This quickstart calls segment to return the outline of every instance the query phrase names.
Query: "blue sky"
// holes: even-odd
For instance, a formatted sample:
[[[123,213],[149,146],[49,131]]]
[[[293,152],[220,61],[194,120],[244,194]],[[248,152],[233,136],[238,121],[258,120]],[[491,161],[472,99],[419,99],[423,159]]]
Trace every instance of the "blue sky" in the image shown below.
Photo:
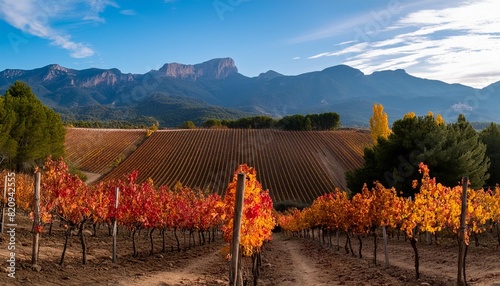
[[[240,72],[247,76],[254,76],[271,69],[286,75],[293,75],[322,69],[339,64],[347,64],[369,74],[375,71],[401,68],[416,76],[481,87],[500,80],[500,2],[496,0],[459,1],[395,0],[372,1],[364,0],[337,1],[325,0],[300,1],[292,0],[150,0],[144,1],[122,0],[0,0],[0,71],[9,68],[31,69],[55,63],[73,69],[98,68],[117,68],[126,73],[143,73],[171,62],[194,64],[218,57],[232,57]]]

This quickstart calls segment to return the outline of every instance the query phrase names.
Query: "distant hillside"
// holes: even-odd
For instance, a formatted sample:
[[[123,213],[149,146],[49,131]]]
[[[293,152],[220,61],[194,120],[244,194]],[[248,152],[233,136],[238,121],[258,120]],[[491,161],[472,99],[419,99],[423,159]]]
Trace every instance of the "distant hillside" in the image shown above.
[[[235,109],[214,106],[192,98],[165,95],[160,93],[155,93],[148,96],[134,106],[118,106],[100,105],[65,107],[55,107],[55,111],[62,114],[62,119],[67,122],[80,121],[126,121],[142,125],[148,126],[157,121],[164,127],[175,127],[179,126],[186,121],[193,121],[197,126],[201,126],[207,119],[235,119],[252,115],[251,114]]]
[[[153,116],[164,126],[177,126],[188,119],[200,123],[207,118],[233,119],[250,115],[266,115],[277,117],[294,114],[339,112],[343,126],[366,126],[371,115],[371,108],[374,102],[383,104],[392,122],[411,110],[422,116],[429,111],[442,114],[447,122],[455,121],[459,113],[464,113],[469,121],[500,122],[500,113],[496,111],[500,103],[500,81],[482,89],[478,89],[458,84],[448,84],[440,81],[418,78],[407,74],[404,70],[382,71],[367,75],[356,69],[343,65],[335,66],[319,71],[292,76],[286,76],[273,71],[262,73],[256,77],[247,77],[239,73],[232,58],[221,58],[194,65],[174,63],[165,64],[162,68],[142,74],[125,74],[117,69],[92,69],[78,70],[65,68],[55,64],[32,70],[8,69],[0,72],[0,91],[2,95],[11,83],[18,79],[27,82],[41,100],[68,118],[92,118],[100,120],[125,120]]]
[[[153,117],[159,120],[162,126],[178,126],[183,122],[191,120],[197,125],[200,126],[208,119],[212,118],[217,119],[234,119],[251,115],[249,114],[238,110],[209,105],[202,101],[191,98],[176,96],[167,96],[163,94],[153,94],[136,106],[135,110],[138,114]]]

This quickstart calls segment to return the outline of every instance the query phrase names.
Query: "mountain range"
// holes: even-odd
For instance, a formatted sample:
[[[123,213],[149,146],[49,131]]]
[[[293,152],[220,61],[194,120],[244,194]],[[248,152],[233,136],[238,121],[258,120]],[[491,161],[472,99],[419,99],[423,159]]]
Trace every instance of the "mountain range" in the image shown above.
[[[139,117],[152,117],[159,121],[161,126],[174,127],[189,119],[198,124],[209,118],[230,119],[253,115],[265,115],[276,117],[294,114],[320,113],[333,111],[340,114],[342,126],[367,126],[371,115],[373,103],[381,103],[388,114],[390,122],[400,118],[406,113],[412,111],[419,115],[425,115],[429,111],[442,115],[447,122],[455,121],[459,113],[463,113],[469,121],[500,122],[500,113],[496,111],[500,104],[500,81],[481,89],[458,84],[450,84],[440,81],[415,77],[402,70],[379,71],[368,75],[357,69],[344,65],[335,66],[319,71],[290,76],[281,74],[271,70],[254,77],[248,77],[239,73],[232,58],[220,58],[193,65],[170,63],[163,65],[160,69],[141,74],[122,73],[119,69],[100,69],[94,68],[81,70],[71,69],[55,64],[31,70],[9,69],[0,72],[0,93],[3,94],[14,81],[19,80],[27,83],[43,103],[53,108],[66,119],[81,120],[129,120]]]

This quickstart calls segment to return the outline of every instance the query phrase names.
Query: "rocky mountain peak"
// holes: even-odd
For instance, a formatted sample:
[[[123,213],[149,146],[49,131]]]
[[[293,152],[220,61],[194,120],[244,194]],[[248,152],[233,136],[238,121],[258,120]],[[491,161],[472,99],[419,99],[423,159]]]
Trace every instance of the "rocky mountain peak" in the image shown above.
[[[237,74],[238,70],[235,64],[233,59],[229,58],[221,58],[217,59],[213,59],[199,64],[193,65],[188,65],[176,63],[167,63],[161,68],[159,70],[160,75],[163,76],[184,79],[188,79],[195,80],[201,77],[212,79],[222,79],[227,77],[233,74]]]
[[[57,64],[51,64],[53,65],[49,65],[42,69],[46,70],[46,72],[43,78],[43,81],[49,81],[64,75],[67,75],[71,73],[69,69],[63,67]]]
[[[123,74],[119,69],[114,68],[112,69],[92,69],[84,70],[80,73],[82,73],[78,79],[78,83],[82,86],[87,88],[94,87],[101,85],[106,86],[115,86],[121,83],[131,82],[135,80],[135,75],[131,74]]]
[[[217,59],[213,59],[200,64],[194,65],[199,69],[204,71],[204,75],[208,77],[218,79],[222,79],[227,77],[233,74],[237,74],[238,70],[232,58],[219,58]]]
[[[5,70],[1,72],[0,76],[7,79],[12,78],[20,77],[20,76],[24,75],[25,71],[24,70],[16,69],[5,69]]]
[[[57,64],[52,64],[45,67],[49,70],[55,70],[64,72],[68,72],[69,71],[68,69]]]

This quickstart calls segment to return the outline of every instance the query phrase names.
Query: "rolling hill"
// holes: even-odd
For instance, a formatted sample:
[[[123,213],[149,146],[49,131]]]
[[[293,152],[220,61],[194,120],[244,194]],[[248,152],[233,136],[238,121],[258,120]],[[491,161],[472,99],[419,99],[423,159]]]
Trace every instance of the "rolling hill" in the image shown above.
[[[85,171],[102,174],[101,180],[118,179],[135,170],[139,171],[138,181],[152,179],[155,184],[172,186],[179,182],[190,187],[223,194],[237,165],[245,163],[256,168],[258,179],[265,188],[269,189],[273,200],[278,203],[293,202],[308,203],[320,195],[338,188],[347,190],[344,172],[359,167],[364,163],[362,156],[364,147],[371,145],[371,137],[366,131],[358,130],[315,131],[285,131],[266,129],[206,129],[184,130],[159,130],[146,139],[144,130],[118,130],[69,128],[66,137],[66,160]]]

